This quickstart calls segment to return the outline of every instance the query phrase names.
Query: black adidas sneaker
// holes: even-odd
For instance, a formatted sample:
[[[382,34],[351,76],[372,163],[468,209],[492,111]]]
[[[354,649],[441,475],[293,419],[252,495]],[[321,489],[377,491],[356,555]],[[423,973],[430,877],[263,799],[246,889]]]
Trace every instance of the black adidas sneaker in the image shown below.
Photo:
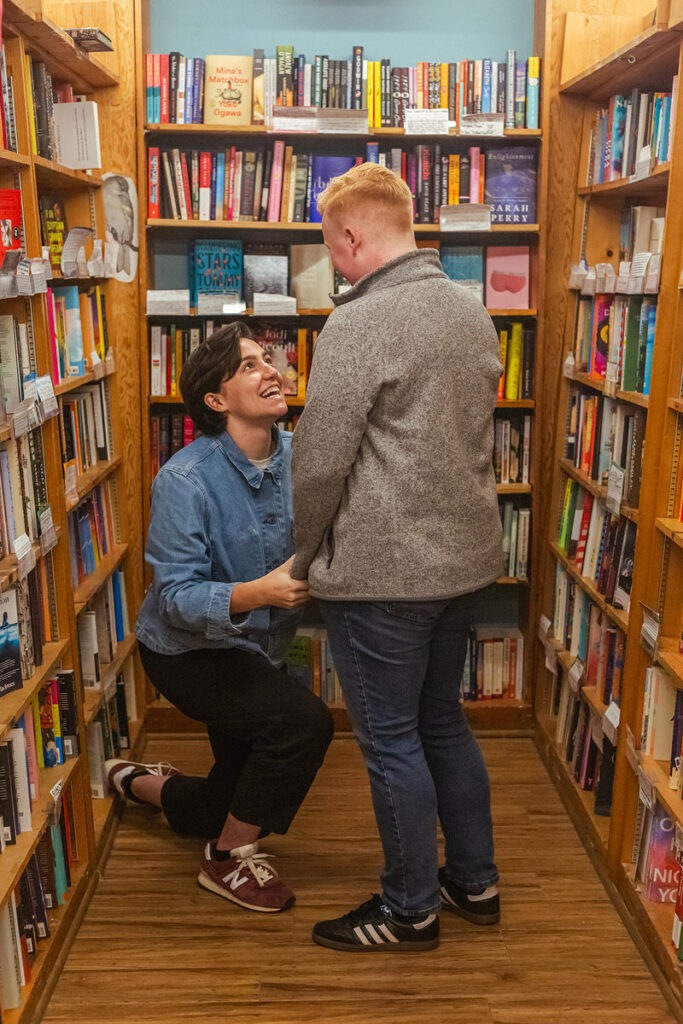
[[[319,922],[314,926],[312,936],[315,942],[326,947],[353,952],[419,952],[437,948],[439,941],[439,920],[437,914],[430,914],[422,920],[413,922],[398,917],[383,904],[379,895],[374,896],[355,910],[337,919]]]
[[[500,919],[500,904],[498,892],[496,886],[490,886],[478,894],[468,893],[446,877],[445,868],[439,870],[439,881],[443,907],[471,922],[482,925],[492,925],[498,923]]]

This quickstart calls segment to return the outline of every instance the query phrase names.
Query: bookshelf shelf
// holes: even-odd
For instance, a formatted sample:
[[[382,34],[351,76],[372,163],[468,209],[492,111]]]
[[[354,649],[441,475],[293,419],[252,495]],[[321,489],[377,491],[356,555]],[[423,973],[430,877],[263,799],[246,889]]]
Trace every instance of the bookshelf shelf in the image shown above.
[[[679,519],[663,517],[660,517],[655,520],[655,525],[657,529],[670,539],[675,541],[678,534],[683,533],[683,523]]]
[[[581,575],[578,569],[564,554],[555,542],[550,542],[550,549],[554,557],[563,567],[568,574],[591,598],[605,613],[612,621],[624,631],[628,630],[628,612],[618,609],[606,602],[593,583]]]
[[[581,687],[581,694],[594,711],[602,718],[607,709],[607,707],[600,698],[597,691],[597,687],[588,685]]]
[[[559,460],[559,467],[569,476],[576,481],[590,493],[599,498],[604,500],[607,496],[608,488],[591,479],[587,474],[579,469],[567,458],[563,458]],[[638,510],[623,503],[620,506],[620,514],[636,523],[638,522]]]
[[[486,309],[492,318],[507,318],[520,319],[537,317],[538,313],[537,309],[515,310],[502,310]],[[186,314],[182,316],[171,314],[154,313],[149,315],[148,319],[155,322],[161,320],[171,320],[175,322],[185,320],[194,320],[215,319],[215,314]],[[287,315],[278,315],[277,319],[293,319],[299,317],[328,317],[333,311],[333,307],[322,309],[300,309],[295,313]],[[270,314],[256,314],[252,307],[247,307],[241,315],[243,317],[266,317]],[[63,279],[68,281],[73,279]]]
[[[148,230],[171,229],[183,232],[190,231],[224,230],[228,229],[242,231],[312,232],[321,233],[322,228],[320,223],[294,222],[241,221],[212,221],[165,219],[147,219],[146,226]],[[438,223],[432,224],[414,224],[414,230],[417,235],[424,234],[476,236],[486,236],[490,234],[521,235],[539,234],[540,228],[539,224],[500,225],[495,223],[488,231],[467,231],[441,230]]]
[[[669,767],[668,762],[658,761],[651,757],[643,756],[641,762],[643,768],[656,787],[658,800],[662,803],[674,820],[683,824],[683,801],[678,791],[669,787]]]
[[[0,707],[0,740],[2,739],[15,720],[20,717],[26,707],[36,692],[50,676],[53,671],[65,656],[71,641],[67,638],[45,645],[43,649],[43,662],[29,679],[23,681],[22,688],[4,695]]]
[[[59,396],[70,392],[86,384],[92,383],[97,379],[91,369],[84,374],[77,377],[71,377],[59,384],[54,386],[55,395]],[[111,376],[114,371],[109,371],[105,369],[104,374],[105,377]],[[63,279],[67,281],[74,279]]]
[[[102,482],[121,465],[122,457],[118,456],[110,460],[104,460],[99,462],[88,470],[78,478],[76,488],[78,497],[66,501],[66,512],[72,511],[98,484]]]
[[[95,838],[98,845],[109,819],[110,812],[113,810],[115,799],[111,793],[103,798],[93,799],[92,803],[93,809],[93,822]]]
[[[5,424],[5,425],[0,426],[0,441],[6,441],[10,439],[12,435],[11,428],[9,425]]]
[[[63,189],[101,187],[102,182],[99,174],[89,174],[84,171],[71,169],[39,156],[33,155],[33,162],[39,187],[58,188]]]
[[[605,379],[594,377],[582,371],[575,371],[572,377],[567,378],[572,382],[588,387],[600,393],[605,393]],[[618,400],[632,404],[647,409],[649,406],[649,396],[638,392],[617,390],[614,397]]]
[[[497,484],[496,487],[497,493],[502,495],[521,494],[532,494],[532,484],[514,483],[510,483],[508,484]]]
[[[325,140],[334,139],[353,139],[364,140],[396,138],[403,138],[417,142],[426,140],[461,139],[466,143],[483,139],[499,141],[501,137],[464,135],[452,129],[446,134],[408,134],[403,128],[377,128],[367,133],[350,132],[344,133],[338,132],[330,133],[279,131],[259,125],[245,125],[233,128],[201,124],[145,124],[145,131],[151,135],[178,135],[220,137],[252,137],[297,139],[301,138]],[[530,139],[540,139],[542,134],[540,129],[515,128],[517,129],[504,129],[504,138],[511,138],[515,140]]]
[[[678,413],[683,413],[683,398],[675,398],[669,399],[667,404],[668,408]]]
[[[0,866],[0,905],[4,904],[9,894],[17,883],[49,822],[47,809],[50,792],[60,780],[64,789],[79,766],[80,757],[66,760],[64,764],[47,769],[40,769],[39,774],[40,797],[33,802],[32,815],[32,831],[19,834],[14,845],[6,847],[2,855],[2,862]]]
[[[666,162],[658,165],[649,176],[640,179],[632,178],[621,179],[596,185],[580,187],[576,193],[581,196],[609,197],[613,196],[621,201],[626,198],[633,199],[642,197],[648,200],[652,200],[657,196],[665,196],[668,187],[670,167],[670,163]]]
[[[523,409],[534,409],[536,405],[535,399],[523,399],[513,400],[499,399],[497,402],[497,409],[512,409],[516,408]]]
[[[536,404],[533,399],[521,399],[517,400],[498,400],[497,404],[497,408],[502,409],[534,409]],[[163,395],[149,395],[147,401],[151,404],[183,404],[182,396],[178,395],[173,396]],[[305,399],[301,399],[296,396],[286,396],[288,404],[292,406],[301,405],[305,404]]]
[[[31,158],[13,151],[0,148],[0,166],[16,167],[23,166],[30,166],[31,162]]]
[[[629,43],[560,86],[560,91],[565,94],[578,95],[596,102],[603,102],[616,93],[629,93],[634,87],[645,91],[659,89],[666,81],[670,87],[671,76],[677,72],[680,44],[680,34],[654,25]]]
[[[28,41],[27,49],[44,61],[57,81],[64,80],[70,81],[78,91],[89,93],[95,89],[116,86],[119,80],[97,57],[78,46],[66,32],[47,18],[38,15],[21,20],[21,31]]]
[[[683,689],[683,655],[679,653],[677,640],[673,638],[662,637],[658,640],[656,652],[656,660],[672,677],[675,684],[678,689]]]
[[[106,581],[117,568],[128,552],[128,544],[119,544],[112,548],[102,559],[98,568],[85,579],[74,592],[74,603],[75,613],[77,618],[85,608],[88,601],[92,599]]]
[[[530,582],[528,578],[522,579],[515,577],[501,577],[496,580],[497,585],[513,586],[529,586]]]
[[[649,408],[649,395],[645,395],[641,393],[632,391],[624,391],[618,390],[615,397],[619,400],[638,406],[645,409]]]
[[[495,309],[487,308],[487,311],[492,318],[511,318],[516,319],[535,318],[538,314],[538,309],[522,309],[518,310],[514,309]]]

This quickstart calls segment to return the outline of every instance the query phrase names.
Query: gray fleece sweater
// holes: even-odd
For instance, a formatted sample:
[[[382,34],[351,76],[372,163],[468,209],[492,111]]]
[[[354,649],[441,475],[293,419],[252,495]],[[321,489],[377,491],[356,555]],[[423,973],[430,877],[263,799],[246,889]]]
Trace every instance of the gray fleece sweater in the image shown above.
[[[502,537],[492,460],[493,418],[501,367],[496,331],[483,305],[444,274],[436,250],[422,249],[404,254],[364,277],[335,301],[336,305],[317,341],[304,410],[292,440],[296,556],[292,572],[294,578],[308,579],[314,597],[343,600],[431,600],[469,593],[494,581],[502,571]]]

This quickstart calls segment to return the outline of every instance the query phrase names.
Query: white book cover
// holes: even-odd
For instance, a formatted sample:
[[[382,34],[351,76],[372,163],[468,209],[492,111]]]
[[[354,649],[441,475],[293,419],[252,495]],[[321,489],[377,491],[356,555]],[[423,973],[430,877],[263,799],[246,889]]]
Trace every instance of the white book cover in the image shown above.
[[[309,107],[311,106],[311,93],[312,71],[312,66],[309,62],[304,65],[304,106]]]
[[[53,105],[53,112],[57,161],[64,166],[74,169],[83,169],[102,168],[98,111],[97,103],[93,101],[73,103],[57,103]]]
[[[32,831],[32,815],[25,732],[20,728],[15,728],[8,731],[7,738],[10,742],[19,827],[21,833]]]
[[[85,687],[94,688],[101,688],[101,674],[97,632],[97,623],[95,611],[83,611],[78,619],[78,631],[82,681]]]
[[[94,720],[87,728],[86,733],[92,799],[102,799],[108,794],[108,786],[106,776],[104,748],[102,726],[98,720]]]
[[[596,500],[593,505],[586,544],[582,573],[583,577],[593,580],[595,574],[605,516],[605,509],[601,501]]]
[[[671,752],[673,729],[672,725],[676,702],[676,689],[671,679],[665,671],[656,667],[651,669],[649,700],[650,705],[645,749],[648,756],[660,761],[669,761]]]
[[[125,663],[123,669],[123,673],[126,701],[126,707],[129,719],[129,722],[137,721],[138,716],[137,707],[137,701],[134,670],[132,658],[128,658]]]

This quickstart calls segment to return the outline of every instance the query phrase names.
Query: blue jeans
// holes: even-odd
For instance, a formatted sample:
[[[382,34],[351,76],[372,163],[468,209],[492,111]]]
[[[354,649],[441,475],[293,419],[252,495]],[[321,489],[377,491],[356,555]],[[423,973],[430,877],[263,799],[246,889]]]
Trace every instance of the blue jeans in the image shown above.
[[[375,814],[384,852],[385,866],[381,876],[384,902],[392,909],[409,917],[418,917],[439,909],[437,817],[446,841],[446,872],[451,881],[473,893],[496,883],[488,775],[482,754],[467,722],[459,698],[469,630],[483,591],[448,600],[409,602],[365,602],[319,601],[353,729],[367,765]]]

